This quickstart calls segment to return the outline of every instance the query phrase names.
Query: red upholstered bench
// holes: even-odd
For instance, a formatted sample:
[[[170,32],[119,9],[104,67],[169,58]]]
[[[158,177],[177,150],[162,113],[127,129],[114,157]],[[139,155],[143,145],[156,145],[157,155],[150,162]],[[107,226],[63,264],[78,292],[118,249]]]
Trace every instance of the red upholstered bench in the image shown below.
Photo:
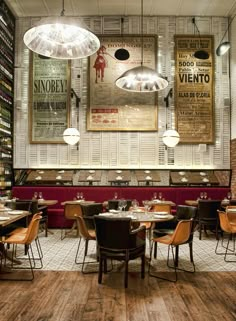
[[[211,199],[223,199],[227,194],[227,192],[231,189],[227,187],[155,187],[133,187],[129,186],[125,187],[121,186],[101,186],[45,186],[13,186],[13,196],[22,199],[31,199],[35,191],[42,192],[44,199],[58,200],[57,204],[48,207],[49,228],[60,228],[63,226],[68,226],[64,219],[63,210],[63,206],[61,203],[72,199],[76,196],[77,192],[82,192],[86,200],[92,200],[96,202],[103,202],[113,198],[115,192],[118,193],[118,198],[137,199],[141,205],[142,200],[151,199],[154,192],[162,192],[163,198],[172,201],[177,205],[185,204],[185,200],[190,199],[197,199],[201,192],[206,192]],[[175,213],[175,207],[171,210]]]

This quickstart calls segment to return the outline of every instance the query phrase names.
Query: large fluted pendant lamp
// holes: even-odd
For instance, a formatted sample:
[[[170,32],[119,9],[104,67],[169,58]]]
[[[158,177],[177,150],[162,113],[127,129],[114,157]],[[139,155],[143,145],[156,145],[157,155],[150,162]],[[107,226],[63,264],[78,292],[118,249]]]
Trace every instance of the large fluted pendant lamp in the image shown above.
[[[23,39],[26,46],[31,50],[43,56],[60,59],[76,59],[89,56],[95,53],[100,46],[100,42],[96,35],[95,35],[83,26],[81,22],[79,24],[75,19],[64,15],[65,10],[64,7],[64,0],[62,0],[62,9],[60,17],[51,17],[43,18],[34,26],[25,33]]]
[[[227,41],[223,42],[224,39],[229,30],[230,26],[236,15],[234,15],[228,24],[228,26],[221,40],[219,45],[216,50],[216,54],[217,56],[221,56],[228,52],[229,48],[230,50],[231,45],[229,41]]]
[[[143,65],[143,0],[141,0],[141,65],[133,68],[124,72],[116,81],[116,86],[124,90],[132,92],[152,92],[159,91],[165,89],[168,85],[168,81],[160,76],[156,71],[150,68]]]
[[[179,143],[180,137],[178,132],[177,131],[173,129],[170,129],[165,131],[162,138],[164,143],[167,147],[174,147]]]

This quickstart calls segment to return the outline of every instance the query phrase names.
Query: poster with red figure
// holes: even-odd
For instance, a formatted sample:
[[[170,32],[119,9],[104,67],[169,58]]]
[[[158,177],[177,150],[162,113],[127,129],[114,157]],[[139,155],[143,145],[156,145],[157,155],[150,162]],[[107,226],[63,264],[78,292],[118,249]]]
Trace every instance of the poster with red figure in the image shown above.
[[[141,93],[129,92],[121,89],[116,86],[115,82],[125,71],[141,65],[142,53],[143,50],[143,65],[156,70],[156,56],[157,40],[156,36],[140,36],[127,35],[119,36],[113,36],[112,35],[99,37],[101,45],[97,52],[93,55],[89,57],[88,80],[89,102],[87,114],[87,130],[96,131],[156,131],[158,122],[157,115],[157,93]],[[115,58],[115,51],[121,48],[128,50],[129,54],[129,59],[121,61]]]

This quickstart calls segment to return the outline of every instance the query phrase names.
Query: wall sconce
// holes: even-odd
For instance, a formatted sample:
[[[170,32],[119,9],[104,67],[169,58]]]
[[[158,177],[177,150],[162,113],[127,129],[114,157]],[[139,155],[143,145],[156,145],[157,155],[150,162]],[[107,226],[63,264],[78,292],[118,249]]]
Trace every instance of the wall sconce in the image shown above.
[[[221,56],[223,55],[230,49],[231,45],[229,41],[222,42],[224,39],[226,35],[226,33],[228,33],[230,26],[236,15],[235,14],[228,24],[228,26],[221,40],[219,45],[216,50],[216,54],[217,56]]]

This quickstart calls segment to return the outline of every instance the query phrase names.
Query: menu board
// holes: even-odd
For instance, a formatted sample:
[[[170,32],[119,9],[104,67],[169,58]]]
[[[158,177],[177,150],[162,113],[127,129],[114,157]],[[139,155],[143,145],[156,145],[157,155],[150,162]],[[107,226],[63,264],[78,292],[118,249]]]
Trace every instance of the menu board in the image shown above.
[[[87,115],[87,130],[98,131],[153,131],[157,130],[157,93],[145,93],[129,92],[118,88],[115,84],[116,79],[120,77],[125,71],[141,65],[142,47],[143,49],[143,65],[156,70],[156,44],[157,40],[155,36],[146,36],[142,37],[141,36],[104,36],[100,37],[101,45],[97,53],[89,57],[89,82],[88,86],[89,90],[89,103]],[[115,54],[116,50],[121,48],[128,50],[130,56],[128,60],[122,61],[115,58]]]
[[[34,53],[31,53],[30,72],[30,92],[29,107],[30,123],[29,121],[31,137],[30,135],[31,143],[64,143],[63,138],[63,132],[68,127],[70,95],[70,68],[68,60],[51,59],[49,58],[46,59]]]
[[[205,143],[214,143],[214,106],[213,102],[214,90],[214,72],[213,49],[213,37],[201,35],[201,37],[195,36],[175,35],[175,68],[176,72],[175,79],[176,125],[177,130],[180,136],[180,143],[190,143],[194,144]],[[204,60],[195,58],[194,53],[200,49],[208,52],[209,58]]]

